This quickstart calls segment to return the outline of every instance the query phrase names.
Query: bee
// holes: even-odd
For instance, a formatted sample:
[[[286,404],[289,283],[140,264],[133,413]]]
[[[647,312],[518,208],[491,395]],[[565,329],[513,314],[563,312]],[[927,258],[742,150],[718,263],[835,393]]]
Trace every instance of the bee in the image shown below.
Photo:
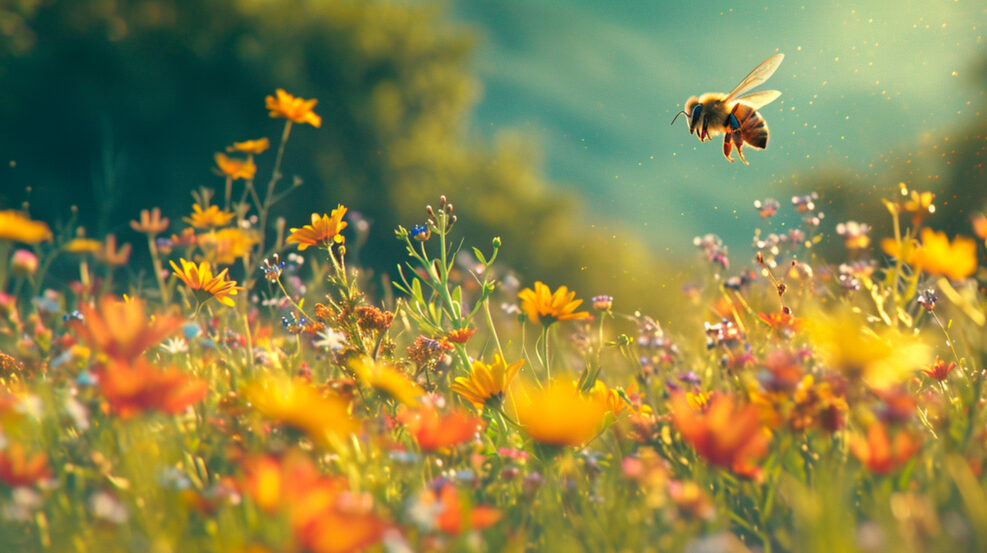
[[[767,145],[769,134],[766,120],[756,111],[780,97],[781,91],[769,90],[743,94],[767,81],[775,73],[785,56],[779,53],[766,59],[747,75],[733,91],[726,95],[719,93],[706,93],[698,97],[692,96],[687,100],[684,110],[679,112],[672,121],[673,126],[679,115],[686,115],[689,126],[690,134],[696,134],[701,142],[711,140],[711,135],[724,133],[723,153],[728,161],[733,162],[731,155],[734,145],[740,158],[745,165],[749,165],[742,152],[744,142],[757,149],[764,149]]]

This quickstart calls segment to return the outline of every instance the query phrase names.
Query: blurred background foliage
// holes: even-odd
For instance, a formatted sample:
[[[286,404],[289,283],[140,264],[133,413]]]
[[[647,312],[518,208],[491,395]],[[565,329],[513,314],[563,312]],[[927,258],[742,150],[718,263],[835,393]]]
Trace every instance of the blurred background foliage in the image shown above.
[[[66,220],[73,205],[92,237],[112,232],[125,241],[136,241],[127,224],[143,208],[159,206],[176,222],[191,206],[190,192],[202,186],[221,188],[223,179],[211,173],[212,155],[234,141],[267,136],[276,142],[281,124],[266,117],[262,99],[279,87],[301,97],[318,99],[323,128],[296,127],[287,150],[283,173],[305,180],[275,211],[292,227],[303,224],[311,211],[327,212],[339,202],[362,213],[374,224],[362,260],[378,272],[391,272],[403,255],[391,229],[423,222],[423,206],[444,194],[455,204],[467,245],[486,246],[488,237],[503,236],[503,259],[527,284],[536,279],[572,286],[583,299],[602,292],[618,296],[620,309],[671,307],[680,294],[662,294],[662,289],[677,290],[688,274],[689,245],[676,236],[674,258],[624,220],[607,221],[566,184],[550,181],[531,136],[506,129],[487,141],[471,128],[471,114],[482,92],[471,65],[478,49],[476,29],[453,21],[445,4],[354,0],[7,0],[0,4],[0,132],[0,207],[16,207],[27,200],[34,215],[49,221]],[[874,237],[885,236],[887,217],[879,201],[902,180],[911,187],[936,191],[939,212],[929,225],[969,234],[969,211],[984,207],[986,128],[980,104],[948,143],[923,144],[879,160],[872,174],[832,165],[808,171],[800,178],[778,179],[743,193],[750,198],[820,191],[828,229],[843,219],[865,220],[875,226]],[[735,270],[751,263],[745,244],[754,228],[726,216],[716,225],[730,225]],[[259,158],[259,180],[269,173],[272,153]],[[987,84],[987,64],[981,62],[975,81]],[[675,222],[656,222],[658,232]],[[840,241],[829,241],[836,254]]]
[[[142,208],[159,206],[176,222],[192,205],[191,191],[203,186],[222,188],[222,178],[211,174],[212,155],[234,141],[267,136],[276,144],[281,124],[266,117],[262,99],[279,87],[302,97],[318,99],[323,128],[295,127],[285,157],[284,174],[303,178],[304,184],[275,209],[293,227],[307,222],[309,211],[328,211],[340,201],[373,221],[368,248],[361,259],[379,271],[391,271],[403,255],[392,228],[424,222],[424,206],[445,193],[455,205],[460,222],[457,231],[486,250],[493,235],[504,238],[503,260],[527,280],[540,279],[573,287],[584,297],[604,292],[637,298],[642,305],[653,305],[654,277],[663,264],[638,241],[615,243],[584,221],[585,206],[571,194],[546,182],[533,144],[506,131],[490,143],[468,137],[468,115],[480,88],[467,68],[475,46],[472,32],[445,19],[440,6],[357,0],[264,1],[256,0],[17,0],[0,8],[0,118],[8,132],[0,134],[0,150],[12,163],[2,168],[2,205],[15,208],[26,198],[35,217],[65,221],[74,205],[92,237],[112,232],[126,240],[136,240],[126,223]],[[260,157],[258,179],[269,173],[273,154]]]

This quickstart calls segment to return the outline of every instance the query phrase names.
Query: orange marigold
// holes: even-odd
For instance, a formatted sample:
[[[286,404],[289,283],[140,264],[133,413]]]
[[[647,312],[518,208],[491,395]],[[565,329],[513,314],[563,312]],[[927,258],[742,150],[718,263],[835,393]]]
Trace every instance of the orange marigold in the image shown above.
[[[309,124],[317,128],[321,126],[321,117],[314,113],[312,110],[317,103],[316,99],[306,100],[293,96],[282,89],[276,89],[276,96],[266,96],[266,107],[269,111],[270,117],[275,118],[282,117],[299,124]]]
[[[248,180],[253,180],[256,174],[256,166],[254,162],[251,158],[243,159],[229,157],[222,153],[217,153],[213,156],[217,166],[216,170],[217,174],[233,180],[241,179]]]

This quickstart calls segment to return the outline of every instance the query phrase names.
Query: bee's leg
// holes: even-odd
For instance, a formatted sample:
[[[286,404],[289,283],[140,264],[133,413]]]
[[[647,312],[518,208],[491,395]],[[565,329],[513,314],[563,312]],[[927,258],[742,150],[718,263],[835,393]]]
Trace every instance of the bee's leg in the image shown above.
[[[723,153],[727,160],[732,163],[734,160],[731,156],[732,149],[733,145],[732,137],[734,133],[730,132],[727,132],[724,137],[723,148]]]
[[[745,165],[749,165],[744,156],[742,150],[743,142],[742,133],[739,131],[735,131],[737,132],[732,133],[733,138],[733,142],[736,146],[737,152],[741,160]]]
[[[737,110],[737,106],[736,105],[728,116],[726,123],[729,128],[735,131],[739,129],[741,125],[735,114]]]
[[[702,129],[702,135],[705,140],[709,140],[710,139],[708,131],[708,121],[705,117],[704,119]]]

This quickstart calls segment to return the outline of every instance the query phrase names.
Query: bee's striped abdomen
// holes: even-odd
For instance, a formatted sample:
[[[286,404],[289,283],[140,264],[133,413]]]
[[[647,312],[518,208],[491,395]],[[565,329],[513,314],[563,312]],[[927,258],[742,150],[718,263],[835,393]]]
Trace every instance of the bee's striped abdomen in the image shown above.
[[[742,103],[738,103],[732,111],[740,123],[740,128],[739,130],[744,141],[755,148],[764,149],[767,145],[769,133],[766,122],[754,108]]]

